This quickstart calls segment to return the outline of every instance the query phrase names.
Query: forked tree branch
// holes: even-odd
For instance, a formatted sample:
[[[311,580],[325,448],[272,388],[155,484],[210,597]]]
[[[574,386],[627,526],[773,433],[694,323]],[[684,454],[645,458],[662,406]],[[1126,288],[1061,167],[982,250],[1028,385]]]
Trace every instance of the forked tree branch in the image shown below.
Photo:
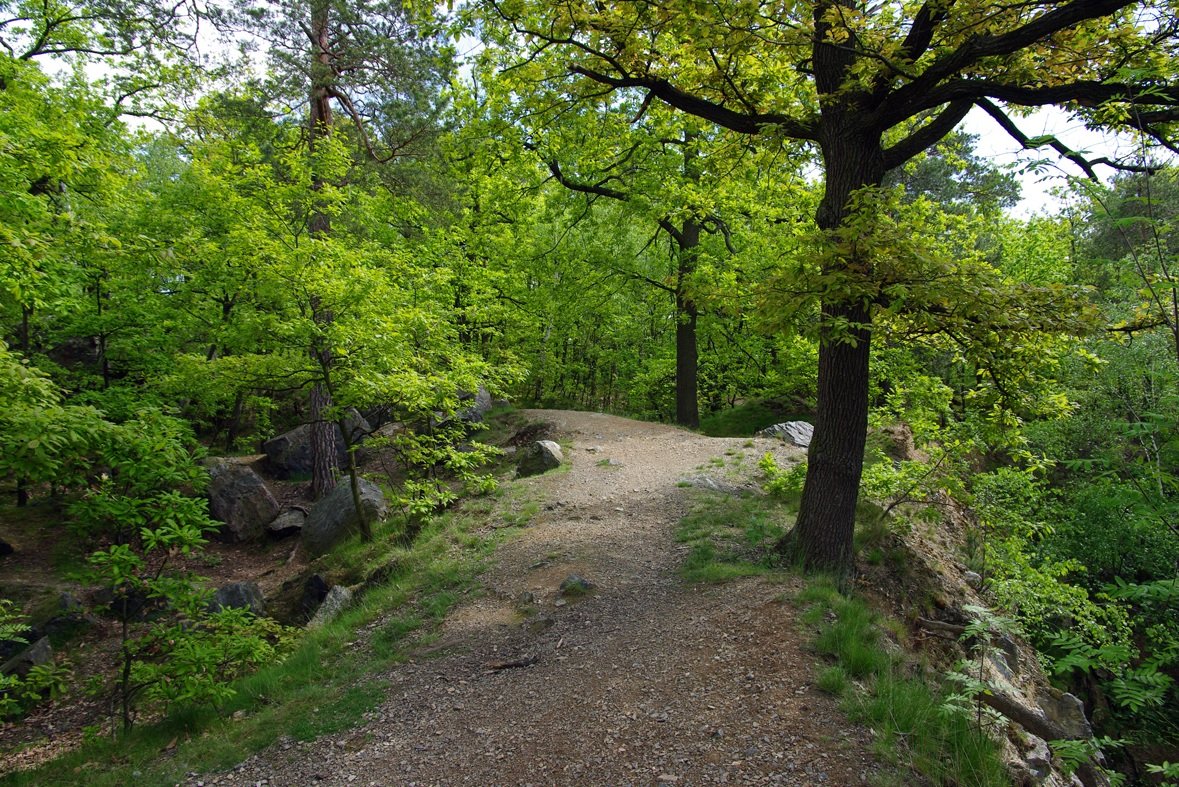
[[[1067,146],[1054,136],[1039,139],[1040,145],[1021,131],[1010,117],[992,102],[986,99],[978,99],[974,103],[982,109],[997,122],[1002,129],[1025,149],[1035,149],[1043,144],[1047,145],[1063,157],[1080,167],[1091,180],[1099,180],[1094,167],[1101,165],[1124,171],[1146,173],[1157,171],[1157,167],[1127,164],[1105,157],[1089,158]]]

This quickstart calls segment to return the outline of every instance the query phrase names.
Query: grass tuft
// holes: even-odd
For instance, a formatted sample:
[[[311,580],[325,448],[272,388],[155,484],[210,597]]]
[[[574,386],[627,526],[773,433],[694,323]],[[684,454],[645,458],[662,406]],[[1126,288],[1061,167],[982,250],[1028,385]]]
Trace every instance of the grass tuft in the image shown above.
[[[787,404],[777,400],[759,400],[739,405],[704,416],[701,420],[700,429],[706,435],[716,437],[747,437],[762,429],[777,423],[792,420],[810,420],[814,415],[796,404]]]
[[[778,559],[774,546],[784,533],[788,523],[786,510],[775,500],[762,497],[739,497],[700,492],[696,505],[681,521],[676,537],[679,542],[691,545],[691,549],[682,570],[686,579],[693,582],[718,583],[745,576],[766,575],[776,570]]]
[[[842,706],[851,719],[869,725],[876,733],[875,751],[883,760],[901,771],[915,771],[934,784],[967,784],[982,787],[1002,787],[1010,782],[995,742],[961,708],[948,702],[948,692],[919,678],[905,675],[902,663],[882,647],[883,628],[892,629],[896,625],[879,619],[861,599],[842,595],[830,579],[817,579],[796,596],[796,602],[806,607],[802,620],[818,627],[815,648],[836,662],[821,673],[816,684],[823,691],[843,698]],[[888,774],[885,779],[895,784],[910,783],[911,776]]]
[[[846,670],[838,664],[827,668],[820,674],[817,683],[818,688],[826,693],[836,696],[840,696],[847,690],[850,679]]]

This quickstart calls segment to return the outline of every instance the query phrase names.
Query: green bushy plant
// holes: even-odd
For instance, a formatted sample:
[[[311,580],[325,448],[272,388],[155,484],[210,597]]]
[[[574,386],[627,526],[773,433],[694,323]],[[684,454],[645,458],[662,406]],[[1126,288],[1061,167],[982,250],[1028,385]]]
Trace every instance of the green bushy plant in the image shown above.
[[[219,705],[232,695],[229,682],[247,670],[277,658],[286,635],[278,625],[240,610],[210,610],[210,593],[202,588],[201,578],[184,567],[183,560],[199,552],[218,525],[209,516],[205,498],[192,496],[207,482],[207,474],[195,461],[199,449],[186,425],[157,411],[146,411],[122,424],[107,424],[95,454],[103,473],[70,508],[76,530],[103,545],[90,554],[91,577],[109,593],[109,610],[120,622],[120,647],[114,673],[105,686],[124,728],[129,728],[144,707],[166,707],[179,703]]]
[[[53,662],[32,666],[25,675],[14,674],[0,674],[0,719],[18,716],[46,698],[53,699],[65,692],[73,671],[65,664]],[[28,642],[24,635],[30,630],[11,601],[0,598],[0,641],[14,642],[24,644]]]
[[[763,487],[767,493],[773,496],[788,500],[795,500],[800,498],[807,471],[807,463],[803,461],[788,467],[784,468],[778,464],[771,453],[767,452],[757,464],[763,476]]]

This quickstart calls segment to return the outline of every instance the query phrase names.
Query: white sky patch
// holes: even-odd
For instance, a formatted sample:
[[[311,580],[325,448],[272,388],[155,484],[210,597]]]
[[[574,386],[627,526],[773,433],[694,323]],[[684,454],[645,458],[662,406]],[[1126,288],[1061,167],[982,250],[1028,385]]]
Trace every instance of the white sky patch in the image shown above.
[[[1065,201],[1053,192],[1066,187],[1068,177],[1085,177],[1084,173],[1073,163],[1063,159],[1048,146],[1035,150],[1025,150],[982,110],[974,107],[959,128],[977,136],[976,153],[999,167],[1010,166],[1021,185],[1022,195],[1020,203],[1011,210],[1014,215],[1024,217],[1057,213],[1063,206]],[[1086,128],[1082,122],[1053,107],[1045,107],[1024,118],[1012,118],[1017,126],[1029,137],[1052,135],[1073,150],[1093,158],[1105,157],[1115,160],[1132,161],[1139,151],[1137,143],[1127,136],[1094,131]],[[1115,170],[1099,165],[1096,173],[1104,178],[1114,174]],[[1045,162],[1044,166],[1034,168],[1030,165],[1037,161]]]

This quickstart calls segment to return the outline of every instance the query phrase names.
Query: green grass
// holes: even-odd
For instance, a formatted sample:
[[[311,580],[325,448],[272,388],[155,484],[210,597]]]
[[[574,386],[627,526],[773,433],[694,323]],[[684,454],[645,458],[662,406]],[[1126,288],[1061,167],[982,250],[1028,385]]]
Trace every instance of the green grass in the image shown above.
[[[693,582],[722,582],[743,576],[764,575],[774,572],[778,557],[773,547],[789,525],[787,510],[771,498],[722,495],[701,491],[692,509],[681,521],[676,536],[678,542],[692,545],[682,570],[686,579]]]
[[[94,737],[78,749],[33,771],[0,776],[0,784],[29,785],[77,784],[84,773],[87,785],[170,784],[181,782],[187,772],[209,773],[228,769],[286,734],[301,741],[354,728],[385,698],[382,673],[416,646],[431,641],[438,624],[455,605],[479,591],[476,577],[485,559],[511,530],[482,530],[487,521],[526,522],[539,507],[513,489],[494,500],[476,499],[425,522],[411,546],[398,539],[404,525],[396,519],[378,525],[373,543],[352,540],[321,560],[318,569],[342,584],[354,584],[380,571],[382,582],[374,583],[338,619],[320,629],[303,633],[293,651],[280,663],[270,665],[235,683],[235,695],[220,708],[176,708],[159,723],[140,725],[118,740]]]
[[[836,696],[841,696],[848,688],[850,679],[846,670],[838,664],[825,669],[819,676],[817,683],[818,688],[826,693]]]
[[[971,716],[947,704],[948,694],[938,680],[908,675],[898,647],[887,648],[888,633],[903,642],[905,630],[899,623],[879,617],[861,598],[844,594],[834,578],[815,577],[792,599],[802,610],[799,620],[814,631],[814,649],[828,661],[816,680],[820,691],[839,697],[850,718],[870,726],[876,733],[876,753],[892,769],[880,776],[881,784],[911,784],[915,771],[934,784],[957,784],[987,787],[1010,784],[995,743],[975,725]],[[744,576],[785,574],[771,547],[790,524],[790,506],[772,498],[727,496],[701,492],[691,512],[681,520],[676,539],[692,546],[683,566],[684,577],[694,582],[722,582]],[[861,535],[864,547],[886,550],[889,533],[882,527],[869,525]],[[869,524],[880,518],[868,516]]]
[[[831,610],[836,617],[835,622],[822,628],[814,644],[820,653],[830,656],[854,679],[860,679],[879,674],[890,666],[889,656],[880,646],[880,632],[875,625],[875,617],[867,606],[853,599],[839,598]]]
[[[794,404],[788,404],[775,400],[759,400],[742,404],[732,408],[707,415],[701,419],[700,431],[709,436],[718,437],[747,437],[762,429],[774,424],[790,420],[810,420],[814,415]]]
[[[890,655],[883,646],[884,629],[899,631],[901,627],[879,618],[861,599],[841,594],[832,580],[817,579],[797,595],[796,602],[805,608],[802,621],[817,627],[814,648],[829,659],[830,665],[820,674],[817,683],[819,690],[842,697],[842,706],[851,719],[870,726],[876,733],[875,752],[898,772],[883,775],[881,784],[904,784],[912,781],[905,773],[915,771],[934,784],[955,784],[1002,787],[1011,783],[995,743],[975,723],[970,715],[948,704],[948,691],[920,677],[907,675],[899,655]]]
[[[960,709],[947,709],[945,693],[932,690],[922,679],[905,677],[891,671],[878,676],[868,693],[846,694],[843,706],[851,719],[870,724],[878,733],[876,750],[882,758],[897,765],[915,770],[935,784],[955,784],[1002,787],[1010,784],[1010,777],[1002,763],[997,744],[977,728],[974,719]]]

